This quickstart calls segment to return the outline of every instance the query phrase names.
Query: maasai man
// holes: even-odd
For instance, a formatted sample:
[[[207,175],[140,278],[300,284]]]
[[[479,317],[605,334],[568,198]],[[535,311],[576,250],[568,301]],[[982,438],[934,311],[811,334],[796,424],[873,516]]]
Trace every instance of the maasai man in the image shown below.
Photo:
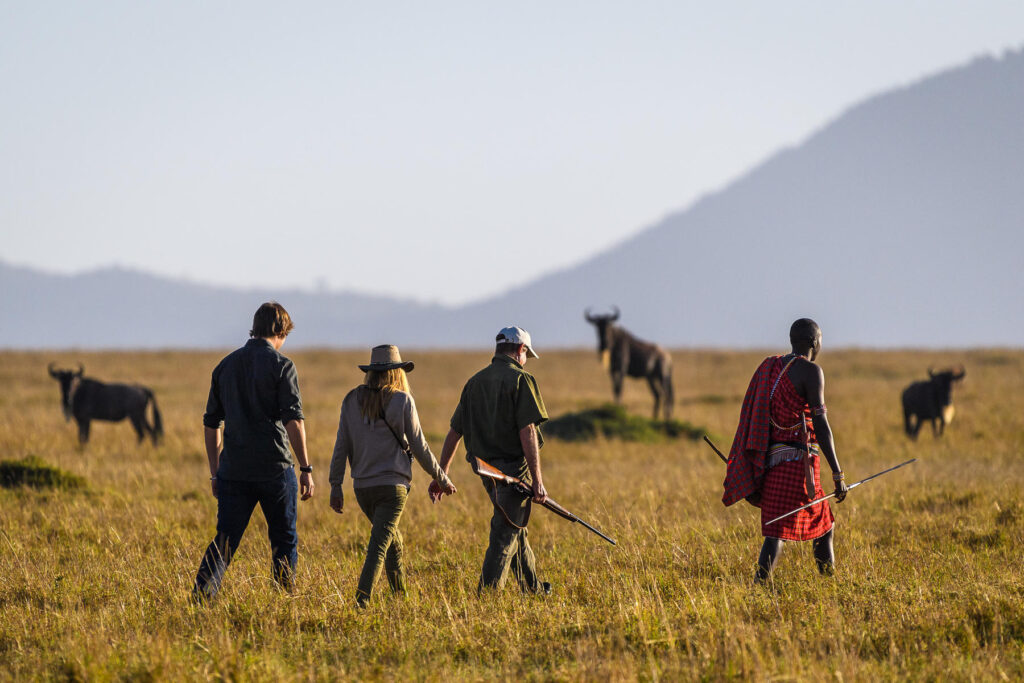
[[[820,482],[820,455],[824,455],[832,471],[836,502],[844,501],[847,489],[835,450],[825,406],[823,371],[814,361],[821,350],[821,330],[812,319],[803,318],[794,322],[790,330],[791,354],[766,358],[753,375],[744,399],[739,423],[729,456],[723,501],[728,506],[744,498],[761,509],[761,523],[764,540],[754,581],[761,584],[769,577],[781,553],[783,541],[812,541],[816,565],[823,575],[834,571],[833,514],[826,500],[772,524],[765,523],[825,495]]]

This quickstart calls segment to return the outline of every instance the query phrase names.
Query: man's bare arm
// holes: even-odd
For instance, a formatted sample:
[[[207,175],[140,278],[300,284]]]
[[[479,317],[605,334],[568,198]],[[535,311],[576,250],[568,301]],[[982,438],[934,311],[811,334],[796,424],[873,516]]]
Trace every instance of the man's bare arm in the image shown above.
[[[204,425],[204,441],[210,469],[212,494],[217,498],[217,482],[216,478],[219,465],[219,458],[223,446],[222,431],[219,427],[215,429]]]
[[[820,367],[812,363],[808,363],[810,369],[805,378],[805,393],[807,401],[812,413],[812,422],[818,444],[834,475],[841,475],[842,471],[835,449],[833,436],[824,406],[826,406],[824,392],[824,374]],[[846,485],[841,478],[838,482],[834,479],[837,503],[845,499]]]
[[[307,454],[304,420],[291,420],[284,424],[295,457],[301,467],[309,467],[310,465]],[[299,479],[301,500],[307,500],[313,495],[315,487],[311,473],[301,471]]]
[[[459,444],[463,436],[453,428],[450,428],[443,445],[441,455],[439,462],[440,469],[447,474],[452,460]],[[440,486],[436,481],[432,481],[427,489],[432,502],[436,502],[440,500],[443,493]]]
[[[535,424],[530,424],[519,431],[520,440],[525,458],[533,479],[534,503],[544,503],[548,497],[543,483],[539,453],[539,447]]]

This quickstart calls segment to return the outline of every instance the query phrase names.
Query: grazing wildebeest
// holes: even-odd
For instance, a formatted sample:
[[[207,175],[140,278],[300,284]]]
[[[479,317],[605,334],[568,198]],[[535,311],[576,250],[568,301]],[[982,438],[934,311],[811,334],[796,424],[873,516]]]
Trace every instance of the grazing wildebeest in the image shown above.
[[[140,443],[148,433],[155,446],[163,435],[162,419],[153,392],[148,388],[138,385],[106,383],[83,377],[84,366],[80,365],[78,371],[56,369],[52,362],[49,366],[49,374],[60,383],[62,407],[66,420],[74,418],[78,425],[80,444],[84,446],[89,438],[90,420],[118,421],[129,418]],[[152,402],[153,422],[151,427],[147,421],[145,414],[146,408]]]
[[[671,417],[674,401],[671,360],[670,354],[658,345],[638,339],[616,323],[620,315],[619,309],[613,305],[614,313],[609,315],[591,315],[589,307],[585,312],[585,319],[596,327],[598,338],[598,349],[602,362],[609,371],[611,376],[615,401],[620,402],[623,378],[627,376],[647,379],[654,398],[653,418],[658,418],[659,406],[663,407],[665,420]]]
[[[931,420],[934,437],[941,436],[945,425],[951,421],[955,412],[952,404],[951,395],[953,382],[960,380],[965,376],[965,370],[961,365],[958,372],[948,370],[936,373],[928,369],[930,380],[911,383],[902,394],[902,400],[906,433],[915,440],[923,420]]]

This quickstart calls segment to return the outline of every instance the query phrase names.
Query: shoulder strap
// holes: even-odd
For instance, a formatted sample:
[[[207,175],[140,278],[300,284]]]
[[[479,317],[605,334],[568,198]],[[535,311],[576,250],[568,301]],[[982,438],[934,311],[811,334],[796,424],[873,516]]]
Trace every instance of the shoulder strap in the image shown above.
[[[398,436],[398,435],[387,421],[384,414],[385,408],[382,404],[382,408],[380,418],[396,440],[400,448],[407,456],[412,461],[414,457],[410,447],[406,441]]]
[[[787,362],[780,372],[775,381],[770,392],[769,399],[769,404],[773,396],[779,383],[791,364],[795,361],[797,357],[795,356]]]

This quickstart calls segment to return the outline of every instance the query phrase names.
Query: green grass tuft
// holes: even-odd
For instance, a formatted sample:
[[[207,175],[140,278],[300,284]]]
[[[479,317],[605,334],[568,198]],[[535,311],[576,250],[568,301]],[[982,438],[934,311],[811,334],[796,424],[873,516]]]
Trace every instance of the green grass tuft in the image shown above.
[[[568,413],[543,424],[543,434],[566,441],[584,441],[593,439],[600,435],[606,438],[616,438],[621,440],[648,443],[662,441],[666,438],[686,438],[697,440],[707,434],[707,430],[679,420],[656,420],[628,414],[624,407],[613,404],[606,404],[599,407],[574,413]]]
[[[85,487],[85,481],[82,477],[63,471],[58,468],[47,463],[36,456],[31,455],[18,460],[8,460],[0,461],[0,485],[4,488],[13,488],[21,486],[26,486],[39,489],[43,488],[68,490],[81,488]]]

